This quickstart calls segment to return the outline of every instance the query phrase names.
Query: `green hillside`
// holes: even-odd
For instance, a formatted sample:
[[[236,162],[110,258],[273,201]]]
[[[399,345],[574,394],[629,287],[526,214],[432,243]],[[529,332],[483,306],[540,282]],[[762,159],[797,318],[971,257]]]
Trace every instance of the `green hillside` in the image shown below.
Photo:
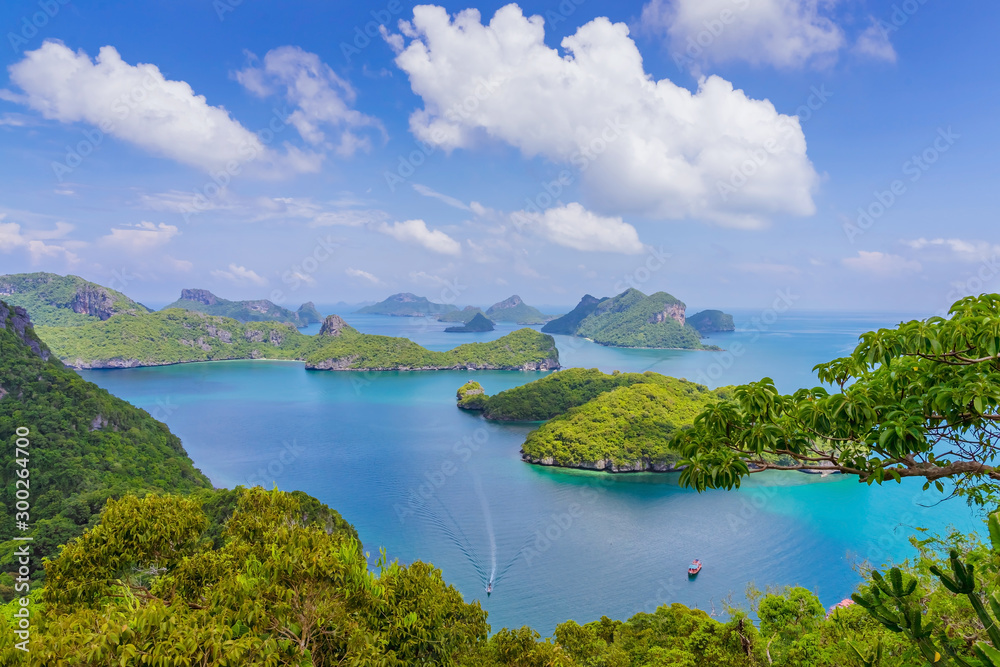
[[[167,309],[139,317],[117,316],[103,322],[97,322],[71,329],[39,326],[38,333],[61,359],[71,366],[81,368],[134,367],[197,361],[262,358],[279,359],[299,359],[313,338],[299,333],[289,324],[266,322],[241,323],[235,320],[181,309]]]
[[[538,310],[524,303],[519,296],[514,295],[505,300],[497,303],[487,309],[485,316],[495,322],[513,322],[519,324],[543,324],[547,318]]]
[[[56,326],[75,326],[107,319],[117,314],[134,315],[148,313],[149,309],[116,291],[85,280],[77,276],[62,276],[50,273],[26,273],[0,276],[0,297],[10,305],[24,307],[35,325]]]
[[[0,441],[12,445],[0,459],[0,568],[10,563],[14,535],[33,535],[35,565],[40,565],[41,557],[54,555],[56,547],[93,524],[105,500],[128,491],[141,492],[152,490],[184,492],[211,487],[210,481],[193,466],[177,437],[148,414],[91,383],[64,367],[37,337],[24,312],[0,301]],[[28,429],[27,459],[32,495],[30,522],[34,529],[29,534],[15,529],[15,480],[20,467],[13,446],[18,429]],[[120,319],[134,319],[121,314]]]
[[[538,380],[484,398],[480,409],[484,410],[484,417],[493,420],[526,421],[542,421],[550,419],[616,388],[644,382],[656,382],[666,377],[652,372],[641,373],[619,373],[606,374],[597,369],[570,368],[550,374]]]
[[[123,368],[203,361],[241,359],[284,359],[306,361],[306,368],[321,370],[380,370],[464,368],[546,370],[558,368],[558,355],[552,337],[529,329],[516,331],[492,342],[467,344],[445,352],[430,351],[405,338],[361,334],[335,315],[327,318],[319,335],[304,335],[288,324],[269,322],[243,322],[180,309],[170,309],[136,317],[122,316],[73,328],[39,327],[38,334],[64,362],[76,368]]]
[[[360,334],[355,329],[345,328],[340,335],[318,342],[319,347],[306,354],[306,368],[324,370],[426,370],[449,369],[546,370],[558,369],[558,352],[552,337],[527,328],[515,331],[494,341],[464,344],[445,352],[431,351],[405,338]]]
[[[719,395],[703,386],[682,380],[661,376],[654,382],[645,382],[616,388],[553,418],[529,434],[521,450],[526,461],[551,465],[618,471],[669,470],[681,457],[669,447],[670,439],[679,427],[691,424],[710,402],[718,399]]]

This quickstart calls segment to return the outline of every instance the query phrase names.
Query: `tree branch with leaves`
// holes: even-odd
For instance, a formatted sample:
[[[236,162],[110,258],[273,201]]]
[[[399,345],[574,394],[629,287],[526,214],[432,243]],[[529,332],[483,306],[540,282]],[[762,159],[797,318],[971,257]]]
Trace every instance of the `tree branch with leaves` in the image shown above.
[[[814,367],[823,386],[781,395],[770,378],[733,388],[731,398],[714,403],[674,437],[672,446],[683,455],[681,483],[699,490],[738,487],[745,476],[767,470],[795,470],[850,474],[869,484],[915,476],[944,492],[944,481],[951,481],[954,493],[980,505],[995,499],[1000,470],[993,462],[1000,439],[1000,294],[963,298],[951,307],[948,318],[933,317],[863,334],[851,355]]]

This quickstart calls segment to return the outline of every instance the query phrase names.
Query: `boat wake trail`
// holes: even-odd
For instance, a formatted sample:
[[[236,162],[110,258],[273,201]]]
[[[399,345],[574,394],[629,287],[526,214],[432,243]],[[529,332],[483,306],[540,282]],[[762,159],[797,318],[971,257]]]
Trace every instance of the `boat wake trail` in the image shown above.
[[[489,578],[486,583],[488,590],[491,591],[497,575],[497,550],[495,534],[491,515],[488,502],[482,488],[481,481],[477,474],[474,477],[476,492],[480,500],[483,511],[485,525],[489,539],[490,547],[491,568]]]
[[[478,475],[473,474],[474,490],[480,502],[489,551],[486,557],[473,546],[473,542],[449,508],[436,494],[428,498],[422,498],[420,502],[411,502],[407,505],[420,519],[446,537],[466,558],[479,576],[488,596],[531,544],[534,534],[528,536],[524,543],[503,563],[498,562],[499,551],[496,534],[489,502]]]
[[[463,529],[449,509],[437,496],[432,496],[447,518],[447,522],[439,514],[425,503],[413,507],[415,513],[447,537],[469,561],[481,578],[485,582],[488,576],[480,555],[474,547]]]

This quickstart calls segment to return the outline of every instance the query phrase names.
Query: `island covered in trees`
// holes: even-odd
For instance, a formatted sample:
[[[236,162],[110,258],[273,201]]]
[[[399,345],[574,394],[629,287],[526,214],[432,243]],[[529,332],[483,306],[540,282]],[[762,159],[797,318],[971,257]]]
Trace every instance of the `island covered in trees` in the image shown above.
[[[727,395],[726,389],[712,391],[701,385],[651,372],[606,374],[596,369],[571,368],[554,373],[539,380],[488,397],[479,382],[469,382],[458,390],[458,408],[482,411],[485,419],[509,421],[546,421],[539,428],[529,433],[522,447],[522,460],[535,464],[616,472],[675,471],[680,455],[669,444],[679,428],[692,424],[695,417],[713,401]]]
[[[685,349],[718,349],[718,347],[702,345],[700,332],[686,318],[686,304],[666,292],[657,292],[648,296],[635,288],[631,288],[614,297],[597,298],[586,294],[570,313],[551,321],[541,328],[543,332],[584,337],[603,345],[622,347]],[[697,323],[711,318],[699,314],[694,316]]]
[[[74,368],[123,368],[203,361],[243,359],[304,360],[306,369],[323,370],[428,370],[451,369],[548,370],[559,368],[558,354],[552,337],[527,328],[515,331],[494,341],[470,343],[445,352],[431,351],[405,338],[360,333],[336,315],[327,316],[318,335],[311,336],[300,333],[292,325],[270,322],[242,323],[232,319],[177,309],[172,309],[139,316],[121,316],[72,328],[40,327],[38,333],[60,358]]]

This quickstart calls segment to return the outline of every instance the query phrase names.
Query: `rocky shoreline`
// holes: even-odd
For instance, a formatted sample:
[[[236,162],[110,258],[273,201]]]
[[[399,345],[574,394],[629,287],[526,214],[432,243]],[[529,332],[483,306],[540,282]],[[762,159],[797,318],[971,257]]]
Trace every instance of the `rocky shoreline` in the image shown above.
[[[522,460],[535,465],[616,473],[655,472],[669,473],[682,471],[685,466],[676,466],[672,463],[655,462],[647,457],[625,464],[620,465],[615,463],[610,459],[605,459],[589,462],[580,462],[573,464],[556,463],[553,457],[533,457],[525,453],[523,449],[520,451]]]

